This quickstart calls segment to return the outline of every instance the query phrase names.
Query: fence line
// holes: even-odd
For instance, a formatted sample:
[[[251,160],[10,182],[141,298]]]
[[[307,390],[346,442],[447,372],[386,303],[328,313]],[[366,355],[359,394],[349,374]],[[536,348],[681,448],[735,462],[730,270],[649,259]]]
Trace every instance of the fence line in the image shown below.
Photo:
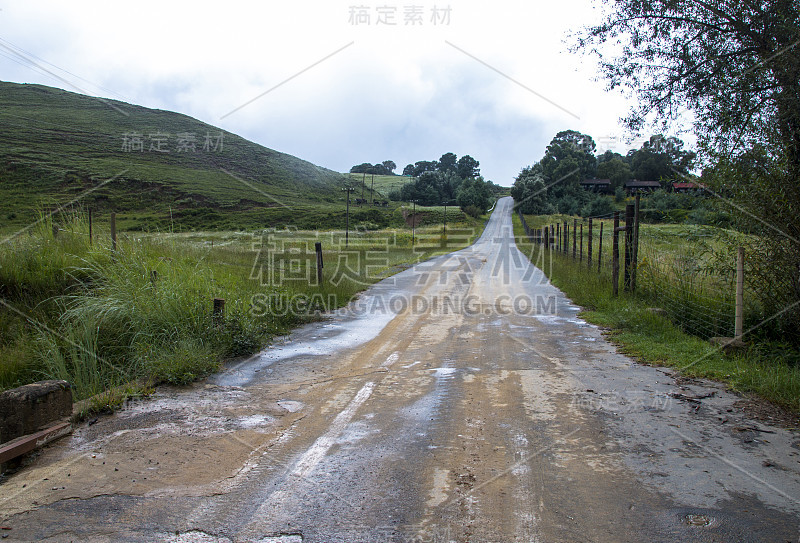
[[[660,227],[639,224],[636,204],[629,204],[633,218],[615,232],[613,221],[614,213],[566,221],[562,220],[536,228],[531,228],[523,214],[518,212],[526,234],[530,242],[563,258],[609,282],[613,293],[620,291],[649,300],[655,311],[664,314],[685,331],[702,338],[741,336],[743,323],[757,318],[762,309],[752,295],[744,290],[742,275],[744,264],[738,262],[738,251],[721,253],[712,236],[703,234],[695,235],[693,243],[687,243],[685,232],[688,227],[681,225],[672,236]],[[731,262],[730,271],[722,271],[714,263],[715,258],[725,258]],[[621,235],[618,261],[613,255],[614,237]],[[619,267],[619,277],[616,287],[613,281],[615,261]],[[589,235],[580,235],[585,225]]]

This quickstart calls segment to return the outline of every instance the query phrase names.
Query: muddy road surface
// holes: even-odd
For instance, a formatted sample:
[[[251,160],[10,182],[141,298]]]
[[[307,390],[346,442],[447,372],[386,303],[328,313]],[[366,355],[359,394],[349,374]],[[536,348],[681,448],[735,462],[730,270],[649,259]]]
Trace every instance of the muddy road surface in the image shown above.
[[[420,264],[368,289],[346,312],[303,328],[268,351],[188,389],[159,389],[153,398],[130,405],[44,450],[33,463],[0,485],[0,518],[8,541],[337,542],[512,542],[797,541],[800,536],[800,438],[791,432],[746,418],[739,398],[713,383],[677,379],[669,370],[642,366],[617,353],[597,328],[580,319],[578,311],[515,246],[511,226],[511,199],[500,200],[482,237],[473,247]]]

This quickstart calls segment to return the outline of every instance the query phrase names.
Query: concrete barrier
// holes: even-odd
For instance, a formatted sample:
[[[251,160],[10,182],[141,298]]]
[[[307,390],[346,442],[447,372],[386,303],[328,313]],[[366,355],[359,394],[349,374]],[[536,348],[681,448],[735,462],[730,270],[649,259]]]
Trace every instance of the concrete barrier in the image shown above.
[[[0,394],[0,443],[5,443],[20,437],[38,432],[57,422],[66,420],[71,416],[73,407],[71,386],[68,382],[60,380],[49,380],[30,384],[14,389],[8,390]]]

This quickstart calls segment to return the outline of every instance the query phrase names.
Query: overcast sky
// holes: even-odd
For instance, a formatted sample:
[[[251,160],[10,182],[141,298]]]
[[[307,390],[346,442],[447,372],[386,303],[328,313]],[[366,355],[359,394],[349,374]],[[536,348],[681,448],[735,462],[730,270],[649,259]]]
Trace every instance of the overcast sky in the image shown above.
[[[479,159],[484,177],[508,186],[521,168],[540,159],[548,142],[559,130],[574,129],[594,136],[601,151],[625,135],[618,121],[629,109],[622,95],[605,92],[594,58],[568,53],[568,33],[600,18],[599,3],[586,0],[561,0],[557,2],[448,0],[322,0],[274,2],[72,1],[0,0],[0,80],[39,83],[184,113],[270,147],[340,172],[362,162],[396,161],[399,173],[407,162],[438,159],[446,151]],[[11,52],[16,46],[46,72]],[[622,152],[630,146],[620,143],[615,147]]]

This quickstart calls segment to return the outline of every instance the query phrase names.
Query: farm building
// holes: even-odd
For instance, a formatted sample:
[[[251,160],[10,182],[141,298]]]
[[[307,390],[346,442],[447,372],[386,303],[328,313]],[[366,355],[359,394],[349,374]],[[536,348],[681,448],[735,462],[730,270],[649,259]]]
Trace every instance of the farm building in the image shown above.
[[[611,181],[608,179],[588,179],[580,182],[581,187],[585,190],[599,193],[608,194],[612,193],[611,186]]]
[[[652,181],[633,180],[626,182],[625,187],[626,192],[629,196],[638,193],[646,193],[653,192],[661,188],[661,184],[657,181]]]

